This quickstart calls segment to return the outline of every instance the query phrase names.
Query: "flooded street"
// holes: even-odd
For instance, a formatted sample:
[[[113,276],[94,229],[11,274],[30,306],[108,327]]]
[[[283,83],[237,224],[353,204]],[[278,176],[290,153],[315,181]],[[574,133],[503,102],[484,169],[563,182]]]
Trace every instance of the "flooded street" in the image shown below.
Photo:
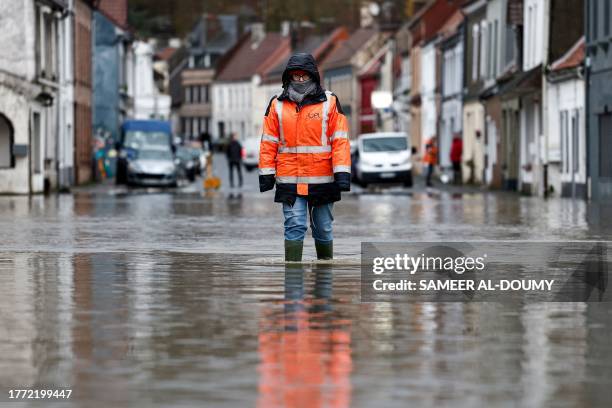
[[[567,200],[544,200],[503,193],[435,191],[429,194],[421,189],[347,194],[335,207],[335,262],[327,265],[314,262],[314,243],[308,235],[303,266],[283,264],[282,214],[271,193],[259,194],[251,172],[240,195],[226,188],[209,195],[200,193],[199,185],[182,187],[179,191],[129,191],[109,185],[51,197],[0,197],[0,392],[0,405],[9,403],[7,391],[18,388],[72,388],[70,401],[14,406],[143,407],[276,407],[400,407],[409,402],[416,406],[609,406],[612,383],[612,303],[538,303],[519,306],[488,303],[360,303],[360,245],[362,241],[577,240],[608,240],[612,229],[611,208]]]

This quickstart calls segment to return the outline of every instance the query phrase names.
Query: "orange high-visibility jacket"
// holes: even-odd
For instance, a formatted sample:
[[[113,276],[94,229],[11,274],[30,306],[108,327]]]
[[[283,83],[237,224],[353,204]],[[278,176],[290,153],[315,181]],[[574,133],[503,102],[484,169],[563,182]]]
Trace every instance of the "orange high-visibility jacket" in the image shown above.
[[[259,172],[260,178],[274,175],[277,189],[274,201],[293,203],[296,195],[306,196],[311,204],[318,205],[340,200],[340,187],[334,182],[344,178],[350,187],[351,162],[348,124],[337,97],[326,90],[321,102],[307,104],[300,107],[294,102],[288,99],[273,98],[264,119],[260,148]]]

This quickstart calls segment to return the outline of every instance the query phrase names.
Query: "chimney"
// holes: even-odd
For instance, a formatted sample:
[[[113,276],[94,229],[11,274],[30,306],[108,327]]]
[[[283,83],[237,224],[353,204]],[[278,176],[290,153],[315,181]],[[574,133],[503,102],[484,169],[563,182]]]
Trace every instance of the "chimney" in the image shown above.
[[[291,22],[286,20],[281,22],[281,34],[283,37],[287,37],[290,35],[291,27]]]
[[[251,36],[251,40],[254,44],[255,47],[259,45],[263,40],[265,36],[265,31],[264,24],[262,23],[253,23],[250,27]]]

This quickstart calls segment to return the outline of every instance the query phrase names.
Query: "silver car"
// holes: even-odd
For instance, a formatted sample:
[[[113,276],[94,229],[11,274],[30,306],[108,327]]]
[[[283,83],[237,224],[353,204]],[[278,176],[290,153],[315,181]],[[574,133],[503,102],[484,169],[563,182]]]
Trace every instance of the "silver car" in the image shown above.
[[[127,172],[127,181],[128,185],[156,186],[166,186],[177,187],[177,169],[172,151],[165,149],[145,149],[138,150],[135,158],[128,161]]]

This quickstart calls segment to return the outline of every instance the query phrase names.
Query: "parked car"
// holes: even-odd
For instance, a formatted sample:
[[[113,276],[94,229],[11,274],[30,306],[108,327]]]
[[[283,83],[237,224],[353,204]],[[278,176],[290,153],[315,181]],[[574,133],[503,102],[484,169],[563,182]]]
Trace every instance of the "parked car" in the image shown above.
[[[360,185],[364,187],[372,183],[401,183],[405,186],[411,187],[413,183],[412,172],[412,152],[409,144],[408,137],[405,133],[391,132],[361,134],[357,140],[356,146],[352,154],[352,165],[353,179]]]
[[[145,150],[149,149],[158,150],[160,149],[172,152],[174,151],[173,138],[170,123],[166,121],[154,120],[126,120],[122,125],[120,138],[115,145],[118,152],[118,156],[116,168],[116,184],[122,184],[127,183],[128,163],[138,156],[140,150]]]
[[[195,181],[196,176],[200,174],[201,170],[200,157],[200,149],[198,149],[186,146],[179,146],[176,148],[175,159],[175,163],[177,166],[178,176],[186,179],[192,182]]]
[[[246,170],[250,172],[258,168],[259,159],[260,141],[260,137],[251,137],[246,139],[243,143],[243,164]]]
[[[150,148],[138,150],[135,156],[127,160],[127,185],[157,186],[162,186],[177,187],[177,167],[174,161],[174,156],[171,150],[167,148]]]

